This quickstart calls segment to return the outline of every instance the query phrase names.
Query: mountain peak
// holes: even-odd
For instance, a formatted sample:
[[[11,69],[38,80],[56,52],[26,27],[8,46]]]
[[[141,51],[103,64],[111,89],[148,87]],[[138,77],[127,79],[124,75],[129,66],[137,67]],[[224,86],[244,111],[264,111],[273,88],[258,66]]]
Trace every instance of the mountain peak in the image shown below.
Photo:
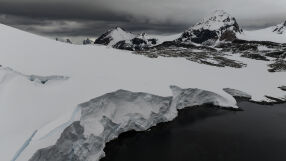
[[[114,28],[109,30],[98,38],[97,40],[96,38],[95,44],[99,44],[112,46],[116,44],[118,42],[122,40],[129,40],[135,37],[135,35],[129,32],[127,32],[123,29],[120,27],[116,27]]]
[[[126,32],[126,30],[118,26],[114,27],[116,28],[110,29],[113,31],[117,31]]]
[[[222,10],[216,10],[211,14],[208,16],[207,16],[200,21],[191,28],[192,29],[207,29],[212,31],[217,30],[221,30],[223,26],[224,27],[234,27],[232,28],[238,32],[241,32],[239,27],[237,23],[235,18],[233,17],[228,13]]]
[[[116,27],[112,29],[105,33],[97,39],[96,38],[95,44],[99,44],[106,45],[110,46],[114,48],[128,50],[134,51],[135,50],[141,50],[155,45],[158,43],[157,39],[150,37],[145,33],[138,34],[134,34],[123,29],[119,27]]]
[[[236,19],[226,12],[222,10],[217,10],[208,16],[207,16],[201,20],[196,24],[184,32],[180,38],[179,37],[178,41],[187,42],[192,42],[201,44],[204,43],[209,44],[209,43],[213,44],[215,41],[220,40],[224,40],[231,41],[235,39],[236,37],[236,33],[241,33],[242,31],[237,22]]]

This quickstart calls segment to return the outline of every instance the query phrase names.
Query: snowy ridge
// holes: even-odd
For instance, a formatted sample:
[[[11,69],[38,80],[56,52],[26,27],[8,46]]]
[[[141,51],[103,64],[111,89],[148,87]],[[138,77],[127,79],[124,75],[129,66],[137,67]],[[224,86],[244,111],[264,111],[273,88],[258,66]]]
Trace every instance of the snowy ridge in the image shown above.
[[[237,106],[230,102],[225,98],[221,96],[211,92],[198,89],[182,89],[176,86],[171,86],[173,93],[173,97],[162,97],[146,93],[139,93],[122,90],[120,90],[98,97],[80,105],[79,106],[81,110],[81,116],[78,125],[78,121],[71,123],[63,132],[56,144],[40,150],[34,154],[30,161],[37,161],[41,160],[50,161],[55,161],[66,160],[69,158],[74,158],[71,160],[84,161],[96,161],[105,156],[103,150],[106,143],[118,137],[121,133],[132,130],[143,131],[161,122],[165,122],[173,120],[177,116],[178,110],[187,107],[191,107],[206,104],[210,104],[217,105],[221,107],[237,108]],[[73,139],[69,137],[70,133],[74,134]],[[29,151],[29,148],[25,151]]]
[[[282,34],[286,33],[286,20],[284,23],[278,24],[278,25],[274,27],[273,32],[280,34]]]
[[[237,34],[237,36],[239,39],[248,40],[253,41],[251,40],[258,41],[270,41],[280,43],[286,43],[286,21],[283,23],[279,24],[275,26],[271,26],[263,29],[254,30],[250,31],[244,31],[243,33],[239,34]]]
[[[142,50],[145,48],[147,48],[156,45],[158,42],[158,40],[154,38],[152,38],[145,33],[142,33],[137,35],[126,31],[119,27],[114,28],[116,29],[109,30],[109,31],[105,33],[97,39],[95,40],[95,44],[100,44],[110,46],[114,48],[128,50],[134,51],[135,50]]]

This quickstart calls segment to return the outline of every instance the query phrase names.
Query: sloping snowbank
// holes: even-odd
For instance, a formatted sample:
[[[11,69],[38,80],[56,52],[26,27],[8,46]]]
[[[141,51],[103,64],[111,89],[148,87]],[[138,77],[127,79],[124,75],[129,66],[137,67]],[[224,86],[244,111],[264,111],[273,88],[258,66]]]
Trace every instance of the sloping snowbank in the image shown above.
[[[197,88],[207,90],[220,95],[235,105],[236,103],[232,97],[221,89],[228,88],[238,89],[251,95],[253,100],[260,101],[267,99],[263,96],[267,95],[279,98],[285,96],[285,91],[276,88],[286,84],[286,78],[285,73],[267,73],[267,62],[253,60],[238,57],[236,58],[249,65],[245,68],[240,69],[226,68],[217,68],[210,66],[199,64],[180,58],[166,58],[150,59],[146,57],[131,54],[131,52],[112,49],[102,46],[84,46],[72,45],[54,41],[24,32],[4,25],[0,25],[0,52],[0,64],[5,67],[9,67],[19,72],[31,75],[61,75],[70,77],[65,81],[57,81],[52,83],[42,84],[32,82],[21,76],[16,76],[11,79],[5,79],[6,74],[0,74],[0,80],[8,80],[0,83],[0,126],[2,130],[0,134],[1,141],[0,148],[0,152],[1,160],[11,160],[15,153],[32,134],[35,130],[39,129],[51,121],[55,120],[68,111],[72,111],[76,108],[78,104],[112,91],[120,89],[150,93],[162,96],[170,96],[171,92],[167,87],[173,84],[185,88]]]
[[[286,43],[286,32],[282,33],[284,34],[279,34],[275,32],[273,32],[274,27],[268,27],[268,28],[256,30],[250,31],[245,31],[244,29],[244,32],[240,34],[237,34],[237,36],[239,39],[257,41],[270,41],[280,43]]]

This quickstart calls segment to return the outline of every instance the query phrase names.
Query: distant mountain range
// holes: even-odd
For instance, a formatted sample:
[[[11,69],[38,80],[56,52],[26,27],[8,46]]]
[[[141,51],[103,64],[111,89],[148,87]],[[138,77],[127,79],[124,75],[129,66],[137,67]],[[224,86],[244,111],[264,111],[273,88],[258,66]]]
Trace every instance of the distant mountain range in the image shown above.
[[[264,41],[271,41],[276,42],[276,39],[279,43],[286,42],[286,22],[280,24],[266,29],[253,31],[244,31],[237,22],[236,18],[232,16],[228,13],[222,10],[218,10],[207,16],[201,20],[196,24],[183,32],[180,36],[173,40],[178,43],[191,44],[200,44],[206,46],[213,46],[219,42],[229,42],[233,41],[237,39],[249,40]],[[138,34],[134,34],[123,29],[117,26],[116,28],[109,30],[94,41],[95,44],[100,44],[110,46],[114,48],[134,51],[138,51],[146,49],[160,44],[157,38],[148,36],[146,33]],[[280,37],[282,36],[285,37],[284,39]],[[265,31],[262,34],[261,31]],[[173,41],[172,39],[167,41]]]

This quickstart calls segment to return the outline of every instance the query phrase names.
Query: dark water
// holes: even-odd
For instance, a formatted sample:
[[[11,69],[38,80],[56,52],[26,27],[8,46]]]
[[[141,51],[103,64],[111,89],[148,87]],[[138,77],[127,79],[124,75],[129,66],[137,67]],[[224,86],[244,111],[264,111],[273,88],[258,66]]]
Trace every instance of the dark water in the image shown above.
[[[178,118],[171,122],[159,124],[159,125],[146,132],[130,132],[120,135],[119,139],[108,143],[105,149],[106,157],[100,161],[286,161],[286,104],[275,105],[273,106],[259,105],[248,102],[242,102],[238,105],[245,111],[231,111],[207,107],[203,107],[192,109],[181,110]]]

